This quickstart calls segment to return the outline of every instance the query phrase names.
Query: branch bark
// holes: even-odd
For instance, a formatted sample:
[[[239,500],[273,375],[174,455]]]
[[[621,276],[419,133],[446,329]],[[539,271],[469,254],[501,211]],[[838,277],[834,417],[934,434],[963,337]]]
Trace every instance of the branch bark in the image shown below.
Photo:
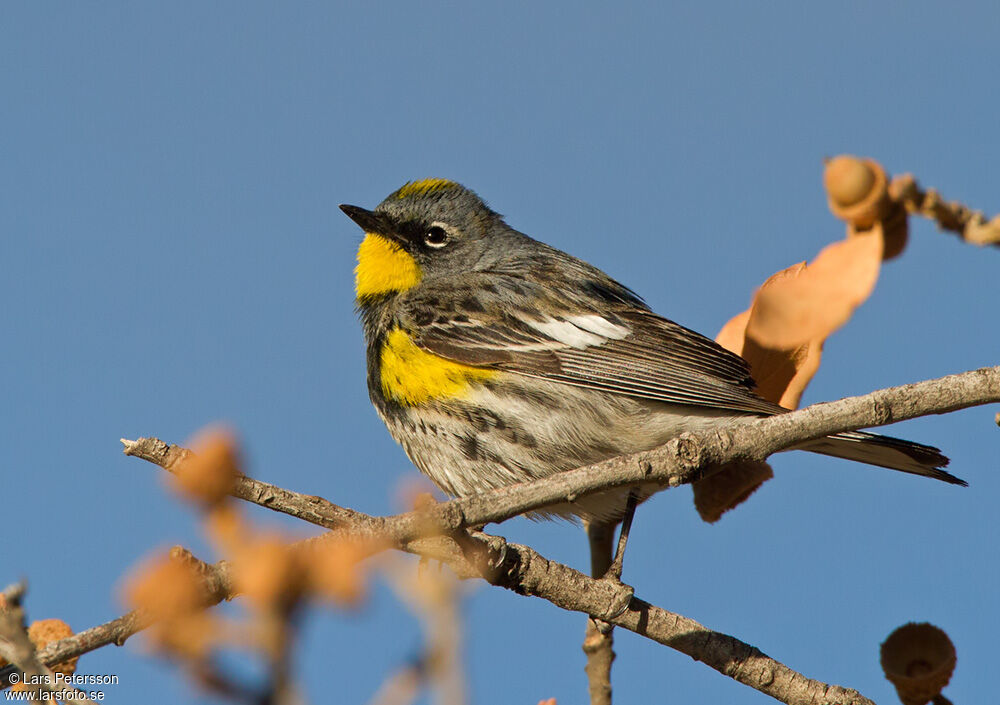
[[[837,432],[880,426],[917,417],[948,412],[1000,401],[1000,365],[819,404],[778,416],[741,421],[716,431],[684,434],[656,449],[622,456],[527,483],[513,485],[390,517],[372,517],[334,504],[316,496],[302,495],[252,478],[240,478],[232,495],[329,529],[351,527],[352,532],[371,532],[371,537],[389,535],[401,543],[436,533],[447,534],[467,527],[502,521],[525,512],[570,501],[601,490],[655,481],[667,489],[705,477],[714,467],[736,460],[763,460],[773,453]],[[140,457],[171,471],[188,451],[155,439],[123,440],[125,454]]]
[[[563,609],[584,613],[678,650],[736,680],[790,705],[874,705],[871,701],[855,691],[807,678],[736,638],[707,628],[695,621],[635,598],[627,585],[611,581],[595,579],[560,563],[548,560],[529,547],[505,542],[502,538],[475,532],[471,534],[476,547],[485,554],[503,556],[494,568],[483,568],[482,556],[472,556],[452,539],[441,537],[410,542],[401,548],[406,551],[428,556],[447,564],[461,577],[478,577],[522,595],[542,598]],[[80,655],[112,643],[121,644],[130,636],[150,624],[142,614],[132,612],[120,618],[49,645],[38,653],[38,660],[47,665]],[[214,564],[202,563],[200,569],[213,605],[232,596],[233,588],[227,563],[221,561]],[[620,607],[626,601],[629,606],[623,612]],[[324,540],[322,536],[307,541]]]
[[[613,581],[591,578],[567,566],[548,560],[527,546],[506,543],[502,538],[463,530],[605,489],[643,482],[658,482],[667,488],[702,478],[707,468],[738,459],[762,459],[773,453],[832,433],[887,424],[896,421],[1000,401],[1000,367],[992,367],[814,406],[781,416],[738,423],[717,432],[684,435],[653,451],[624,456],[527,484],[518,485],[392,517],[374,517],[246,477],[238,480],[232,496],[329,528],[337,535],[390,540],[398,549],[446,562],[461,577],[479,577],[520,594],[540,597],[563,609],[581,612],[680,651],[730,677],[786,703],[871,705],[871,701],[854,691],[807,678],[746,643],[634,597],[629,586]],[[52,663],[123,638],[143,626],[141,615],[134,614],[51,645],[38,654],[43,663]],[[126,454],[141,457],[169,470],[189,451],[154,439],[124,441]],[[209,566],[212,575],[225,566]],[[218,601],[229,594],[222,589]]]

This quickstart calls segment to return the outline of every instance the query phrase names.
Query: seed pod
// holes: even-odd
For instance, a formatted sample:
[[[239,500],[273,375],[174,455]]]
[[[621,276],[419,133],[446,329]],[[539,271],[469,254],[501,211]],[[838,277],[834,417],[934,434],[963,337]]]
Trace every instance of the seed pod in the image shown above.
[[[956,664],[956,650],[944,631],[928,623],[909,623],[893,631],[881,646],[881,665],[886,676],[893,684],[903,705],[927,705],[948,683]]]

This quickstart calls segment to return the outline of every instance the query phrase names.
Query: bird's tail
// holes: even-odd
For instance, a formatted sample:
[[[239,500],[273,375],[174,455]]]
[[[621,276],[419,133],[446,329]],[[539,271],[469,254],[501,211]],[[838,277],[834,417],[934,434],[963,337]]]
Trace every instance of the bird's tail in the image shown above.
[[[942,469],[950,462],[937,448],[891,437],[858,431],[851,431],[830,436],[803,444],[799,448],[817,453],[851,460],[933,478],[952,484],[967,486],[966,482]]]

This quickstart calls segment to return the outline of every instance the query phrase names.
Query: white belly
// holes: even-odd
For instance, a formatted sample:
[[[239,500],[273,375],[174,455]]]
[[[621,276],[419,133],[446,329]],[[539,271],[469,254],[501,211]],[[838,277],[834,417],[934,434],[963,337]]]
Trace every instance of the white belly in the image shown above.
[[[480,385],[463,399],[421,408],[420,423],[413,409],[405,409],[398,418],[382,416],[393,436],[398,440],[414,463],[448,494],[461,497],[583,466],[626,453],[651,449],[684,432],[709,428],[728,423],[735,415],[712,409],[650,402],[536,379],[528,382],[524,394],[497,392]],[[581,498],[533,514],[540,517],[552,515],[604,520],[618,519],[624,511],[628,490],[615,490]],[[643,500],[658,488],[655,484],[639,488]]]

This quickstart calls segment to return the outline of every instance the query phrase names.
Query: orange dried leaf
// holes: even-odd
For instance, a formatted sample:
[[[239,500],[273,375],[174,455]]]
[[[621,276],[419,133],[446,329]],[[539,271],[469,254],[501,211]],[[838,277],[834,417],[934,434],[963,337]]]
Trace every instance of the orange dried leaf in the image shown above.
[[[726,512],[734,508],[746,500],[765,482],[773,477],[773,472],[767,462],[737,461],[725,465],[721,470],[693,484],[695,506],[701,518],[706,522],[714,523]]]
[[[863,237],[880,237],[883,241],[882,261],[886,261],[899,256],[905,248],[908,241],[908,215],[904,207],[898,203],[892,203],[887,209],[881,219],[868,228],[858,228],[852,224],[848,224],[847,231],[848,238]]]
[[[245,544],[233,560],[233,574],[236,591],[246,596],[255,606],[266,610],[282,608],[293,603],[300,596],[303,585],[304,572],[297,553],[292,549],[289,542],[276,535],[269,535]]]
[[[724,347],[743,356],[748,362],[757,385],[757,394],[792,410],[798,406],[802,393],[820,365],[823,343],[828,335],[845,323],[853,312],[870,294],[877,280],[884,244],[881,225],[877,225],[865,234],[856,234],[846,240],[829,245],[808,265],[800,263],[772,275],[757,291],[750,309],[739,314],[725,324],[716,339]]]
[[[787,383],[783,392],[777,402],[782,406],[789,409],[797,409],[800,403],[803,392],[818,370],[821,362],[823,346],[822,341],[814,341],[801,348],[797,348],[796,371],[793,377]]]
[[[412,497],[412,510],[415,511],[425,510],[434,506],[437,502],[434,497],[430,492],[419,492]]]
[[[715,338],[716,342],[726,349],[739,355],[743,354],[745,334],[751,311],[748,309],[735,316],[726,323]]]
[[[148,562],[127,579],[124,590],[124,601],[131,607],[148,611],[154,620],[163,620],[176,618],[198,612],[204,608],[207,596],[200,576],[191,564],[180,560],[174,560],[167,556],[160,556]]]
[[[232,491],[235,482],[240,473],[237,444],[231,433],[217,429],[211,429],[202,433],[189,444],[194,453],[178,464],[174,470],[174,486],[185,498],[209,504],[218,503]]]
[[[809,343],[790,349],[781,349],[765,346],[747,334],[747,328],[757,309],[760,293],[782,281],[800,276],[806,269],[805,263],[798,263],[771,276],[758,290],[750,309],[739,314],[726,323],[716,337],[716,342],[733,352],[741,355],[748,363],[757,386],[757,393],[764,398],[794,409],[802,392],[818,368],[820,343]]]
[[[845,323],[853,312],[871,293],[877,280],[883,251],[883,238],[874,236],[851,238],[831,244],[822,250],[813,262],[793,276],[769,280],[758,292],[747,328],[747,334],[766,348],[792,349],[816,340],[822,340]]]
[[[344,540],[324,540],[309,551],[307,562],[310,585],[315,594],[340,604],[350,606],[355,605],[364,597],[365,587],[365,573],[360,562],[373,552],[373,547],[356,541]]]
[[[131,607],[147,611],[153,622],[147,636],[156,647],[185,658],[203,658],[217,639],[216,619],[207,609],[208,597],[200,575],[192,563],[183,559],[160,556],[146,564],[127,580],[124,591],[125,602]]]
[[[723,326],[715,340],[724,347],[740,355],[748,362],[760,396],[790,409],[797,408],[802,394],[819,367],[825,338],[846,322],[857,306],[869,296],[876,282],[883,253],[883,241],[880,225],[868,236],[858,236],[833,244],[822,250],[811,264],[799,263],[773,274],[758,290],[749,310],[735,316]],[[746,499],[773,475],[767,463],[731,463],[711,476],[693,484],[695,504],[703,520],[713,522]],[[857,191],[865,184],[846,184]]]
[[[226,555],[232,555],[238,553],[250,539],[250,530],[244,523],[237,508],[231,504],[225,503],[220,503],[211,508],[205,515],[204,520],[205,530],[209,538],[220,552]]]
[[[818,369],[822,345],[816,342],[805,344],[789,350],[776,349],[764,347],[753,338],[747,336],[742,356],[750,363],[753,376],[758,386],[756,390],[761,397],[791,409],[797,408],[800,397],[806,386]]]
[[[409,511],[421,505],[428,500],[421,495],[426,495],[433,502],[434,487],[426,477],[421,475],[403,477],[395,489],[394,503],[404,511]]]
[[[200,660],[206,658],[212,648],[220,643],[222,634],[218,620],[211,612],[207,610],[154,625],[150,632],[150,637],[156,646],[173,654],[187,659]]]

